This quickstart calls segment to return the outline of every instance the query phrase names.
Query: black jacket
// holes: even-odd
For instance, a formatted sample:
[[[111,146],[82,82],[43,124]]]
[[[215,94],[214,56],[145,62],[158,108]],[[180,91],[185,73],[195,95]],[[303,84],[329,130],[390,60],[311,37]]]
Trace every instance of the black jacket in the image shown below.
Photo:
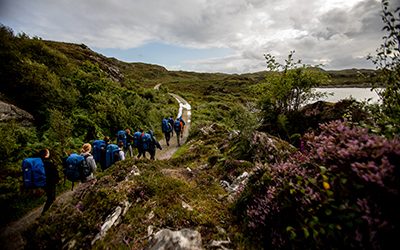
[[[55,165],[51,160],[47,159],[42,159],[44,165],[46,176],[46,185],[49,186],[55,186],[59,181],[59,173],[57,168]]]

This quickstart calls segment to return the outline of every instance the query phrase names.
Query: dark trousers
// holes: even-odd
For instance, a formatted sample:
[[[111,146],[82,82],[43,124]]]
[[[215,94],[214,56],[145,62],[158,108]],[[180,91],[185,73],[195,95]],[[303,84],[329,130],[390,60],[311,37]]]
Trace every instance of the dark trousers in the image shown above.
[[[181,132],[179,131],[175,131],[177,139],[178,146],[180,146],[180,136]]]
[[[155,160],[156,149],[155,148],[153,149],[149,149],[148,151],[150,154],[150,158],[151,160]]]
[[[165,137],[166,143],[169,147],[170,136],[172,132],[171,133],[169,132],[166,132],[164,133]]]
[[[138,153],[139,153],[137,157],[140,158],[142,155],[145,159],[146,155],[145,157],[145,152],[142,148],[141,150],[141,147],[138,148]]]
[[[46,186],[45,188],[47,199],[43,209],[42,214],[43,214],[48,210],[55,200],[56,196],[56,186],[54,185],[49,185],[51,186]]]

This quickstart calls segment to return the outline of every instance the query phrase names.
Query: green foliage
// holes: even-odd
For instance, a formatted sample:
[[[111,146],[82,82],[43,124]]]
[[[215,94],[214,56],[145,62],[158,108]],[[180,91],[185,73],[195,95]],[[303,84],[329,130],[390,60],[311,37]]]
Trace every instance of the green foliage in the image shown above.
[[[376,51],[376,56],[369,55],[368,59],[372,61],[378,70],[379,74],[378,82],[375,84],[378,88],[383,84],[384,89],[378,92],[381,98],[382,102],[383,111],[386,116],[380,118],[380,123],[385,123],[390,126],[395,126],[397,134],[400,130],[398,126],[400,122],[400,46],[400,8],[397,6],[390,6],[390,1],[386,0],[382,0],[382,20],[384,24],[383,30],[387,32],[383,38],[383,42],[380,47]]]
[[[263,106],[268,105],[272,105],[272,110],[276,113],[281,114],[285,114],[291,111],[297,111],[301,106],[314,97],[312,89],[327,81],[328,79],[327,75],[321,71],[308,65],[302,64],[300,60],[296,62],[293,60],[294,51],[289,53],[288,58],[285,62],[285,64],[281,64],[276,61],[275,57],[269,54],[265,55],[267,62],[268,68],[270,72],[266,75],[266,82],[260,85],[258,90],[263,96],[261,101]]]
[[[2,176],[10,176],[10,178],[1,178],[0,185],[9,198],[1,200],[2,204],[7,202],[19,209],[14,213],[20,215],[22,211],[18,197],[22,197],[17,191],[16,184],[21,182],[20,164],[23,158],[34,155],[37,151],[43,148],[49,148],[53,159],[57,164],[61,164],[61,160],[67,152],[77,151],[84,142],[89,142],[95,139],[102,138],[106,135],[114,137],[118,130],[126,128],[136,129],[140,127],[150,128],[156,131],[161,130],[159,125],[161,117],[166,113],[175,113],[176,105],[167,93],[144,88],[133,79],[127,79],[124,83],[124,76],[120,74],[119,70],[130,65],[116,62],[112,59],[107,59],[91,51],[87,47],[83,46],[46,41],[36,38],[30,38],[24,34],[15,36],[9,28],[0,25],[0,77],[2,81],[0,85],[0,92],[3,99],[27,111],[33,115],[35,120],[35,128],[26,128],[14,123],[1,124],[0,147],[2,154],[0,158]],[[7,216],[6,220],[12,217]]]
[[[66,117],[58,110],[50,110],[50,126],[49,133],[50,141],[53,141],[58,147],[61,151],[57,153],[61,154],[62,156],[65,151],[66,147],[69,145],[69,141],[72,135],[72,131],[73,127],[71,121]]]
[[[277,134],[289,140],[292,133],[296,133],[296,131],[290,131],[288,127],[288,116],[292,113],[298,112],[299,108],[311,100],[321,96],[321,93],[314,92],[313,88],[317,87],[328,80],[327,74],[317,68],[302,64],[300,60],[296,62],[293,60],[294,51],[289,53],[285,64],[281,64],[276,61],[275,57],[269,54],[265,55],[269,71],[267,72],[265,82],[253,87],[254,92],[260,95],[259,103],[263,116],[263,129],[273,134]]]
[[[8,123],[0,123],[0,152],[2,152],[0,159],[0,165],[3,167],[7,165],[31,154],[35,152],[36,147],[34,146],[38,141],[36,134],[36,129],[22,126],[15,122],[10,122]]]
[[[177,159],[182,158],[186,153],[187,155],[188,148],[187,144],[183,144],[185,145],[180,146],[178,149],[171,158],[173,159]]]
[[[229,114],[228,112],[229,121],[228,119],[227,125],[231,128],[235,130],[238,130],[241,137],[244,138],[249,138],[251,134],[255,129],[259,127],[260,123],[258,119],[257,114],[249,108],[245,108],[244,106],[240,105],[236,105],[231,108]]]

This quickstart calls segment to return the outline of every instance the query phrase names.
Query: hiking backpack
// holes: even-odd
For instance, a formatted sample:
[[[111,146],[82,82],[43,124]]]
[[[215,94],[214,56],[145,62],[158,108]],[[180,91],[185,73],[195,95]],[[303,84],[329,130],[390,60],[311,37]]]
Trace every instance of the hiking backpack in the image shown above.
[[[140,147],[139,146],[142,133],[138,131],[134,133],[133,136],[133,146],[136,148]]]
[[[126,133],[124,130],[121,130],[117,132],[117,146],[121,140],[122,141],[123,141],[124,148],[126,148],[127,144],[127,140]]]
[[[162,131],[163,133],[167,133],[171,132],[172,129],[170,124],[167,119],[164,118],[162,121]]]
[[[42,187],[46,186],[46,177],[45,170],[43,162],[41,158],[27,158],[23,160],[22,164],[23,180],[23,184],[25,188],[33,188]]]
[[[182,129],[182,125],[180,120],[176,120],[174,123],[174,129],[176,132],[180,132]]]
[[[103,140],[95,140],[93,143],[93,156],[96,162],[100,162],[102,152],[105,148],[106,146],[106,142]]]
[[[66,159],[64,172],[66,178],[72,182],[81,181],[92,173],[92,171],[86,160],[87,156],[83,156],[73,153]]]
[[[120,149],[119,148],[116,144],[109,144],[106,149],[106,168],[110,167],[111,165],[115,163],[117,159],[116,158],[116,153],[118,153]]]
[[[142,147],[144,151],[149,150],[151,142],[152,142],[152,138],[150,134],[146,133],[142,136],[141,140],[142,138]]]

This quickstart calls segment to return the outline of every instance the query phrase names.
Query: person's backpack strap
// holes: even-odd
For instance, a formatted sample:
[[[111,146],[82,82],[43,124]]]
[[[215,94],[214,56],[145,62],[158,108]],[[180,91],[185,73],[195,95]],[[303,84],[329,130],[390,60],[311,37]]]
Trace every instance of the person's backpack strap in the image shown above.
[[[92,169],[90,165],[87,160],[91,155],[90,154],[87,154],[83,155],[84,159],[82,161],[80,165],[80,169],[81,181],[85,181],[86,179],[86,177],[90,176],[91,172],[92,174]]]

